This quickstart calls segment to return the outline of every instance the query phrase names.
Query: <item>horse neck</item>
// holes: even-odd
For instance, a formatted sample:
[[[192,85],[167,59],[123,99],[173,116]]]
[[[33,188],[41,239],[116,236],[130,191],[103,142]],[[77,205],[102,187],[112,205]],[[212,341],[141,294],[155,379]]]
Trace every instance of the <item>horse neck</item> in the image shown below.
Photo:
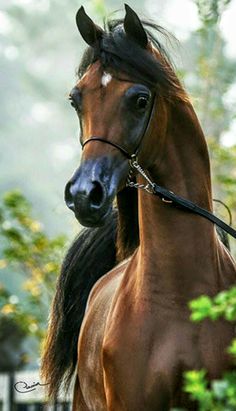
[[[186,296],[194,296],[214,289],[216,285],[215,271],[217,258],[216,236],[213,224],[199,216],[177,209],[153,195],[139,191],[139,223],[140,237],[139,264],[142,287],[152,288],[155,281],[155,290],[159,289],[164,296],[164,289],[175,295],[183,295],[186,289]],[[153,181],[209,210],[212,210],[212,201],[209,159],[205,139],[193,109],[189,103],[179,103],[171,108],[165,141],[163,145],[161,159],[150,170],[150,175]]]
[[[116,255],[117,263],[131,256],[139,244],[139,238],[138,215],[138,198],[137,191],[129,187],[127,187],[120,191],[117,195],[118,219],[117,232],[116,251]]]

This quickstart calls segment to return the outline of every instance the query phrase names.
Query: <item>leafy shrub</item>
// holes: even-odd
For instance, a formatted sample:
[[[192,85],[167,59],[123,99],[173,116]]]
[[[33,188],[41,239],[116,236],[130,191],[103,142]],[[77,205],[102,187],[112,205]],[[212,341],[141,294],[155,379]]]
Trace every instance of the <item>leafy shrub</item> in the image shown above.
[[[20,191],[15,190],[10,192],[5,193],[0,203],[0,235],[1,241],[0,276],[5,270],[5,276],[11,276],[11,282],[14,283],[14,278],[21,279],[21,290],[19,290],[19,295],[15,295],[0,282],[0,322],[15,324],[24,335],[34,335],[40,342],[45,333],[46,323],[50,303],[54,294],[56,279],[60,271],[60,266],[66,241],[65,236],[57,236],[53,238],[49,238],[42,226],[37,220],[32,217],[32,209],[29,202]]]
[[[226,372],[221,379],[212,381],[210,385],[207,379],[207,374],[205,370],[201,370],[199,371],[190,371],[185,373],[185,386],[184,390],[189,394],[193,400],[197,401],[199,407],[199,411],[236,411],[236,371]],[[221,317],[233,323],[236,319],[236,286],[226,291],[221,292],[213,298],[206,296],[202,296],[194,300],[189,304],[192,311],[191,317],[192,321],[197,322],[201,321],[207,318],[214,321]],[[236,359],[236,339],[234,339],[227,351]]]

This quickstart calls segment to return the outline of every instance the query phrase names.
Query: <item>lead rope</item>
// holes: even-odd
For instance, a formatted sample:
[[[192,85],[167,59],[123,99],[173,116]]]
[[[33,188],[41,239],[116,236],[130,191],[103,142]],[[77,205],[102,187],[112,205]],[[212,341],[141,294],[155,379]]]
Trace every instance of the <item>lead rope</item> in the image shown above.
[[[147,175],[143,169],[137,161],[136,155],[132,155],[130,161],[131,168],[128,176],[126,185],[135,188],[144,190],[151,194],[157,195],[163,202],[171,204],[180,208],[199,215],[207,219],[220,227],[229,234],[236,239],[236,230],[232,227],[223,221],[207,210],[200,207],[191,201],[179,196],[168,190],[155,184]],[[147,184],[142,184],[136,183],[132,180],[132,176],[135,168],[144,178],[147,182]]]

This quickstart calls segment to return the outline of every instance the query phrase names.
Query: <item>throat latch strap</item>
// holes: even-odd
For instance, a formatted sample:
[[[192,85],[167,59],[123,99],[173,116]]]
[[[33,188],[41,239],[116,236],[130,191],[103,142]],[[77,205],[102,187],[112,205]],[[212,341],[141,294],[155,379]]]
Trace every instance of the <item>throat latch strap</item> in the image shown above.
[[[170,204],[179,208],[185,211],[188,211],[201,216],[207,219],[213,223],[217,225],[229,234],[236,239],[236,230],[227,224],[217,217],[212,213],[205,209],[197,205],[191,201],[179,196],[168,190],[162,187],[151,181],[151,180],[147,175],[140,165],[135,161],[131,161],[131,167],[137,170],[146,180],[148,184],[144,186],[137,183],[133,183],[130,179],[127,183],[128,186],[137,188],[141,188],[159,197],[165,203]]]

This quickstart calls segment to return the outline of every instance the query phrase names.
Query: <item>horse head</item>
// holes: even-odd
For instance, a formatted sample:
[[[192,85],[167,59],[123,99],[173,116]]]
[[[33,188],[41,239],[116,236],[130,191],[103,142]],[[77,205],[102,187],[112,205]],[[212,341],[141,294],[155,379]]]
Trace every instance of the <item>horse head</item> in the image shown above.
[[[130,159],[138,154],[143,166],[147,169],[155,160],[154,147],[147,135],[151,133],[152,114],[156,105],[155,97],[158,89],[164,88],[170,80],[165,73],[166,60],[154,49],[141,21],[137,15],[130,7],[126,5],[126,15],[123,22],[118,21],[106,31],[96,25],[87,15],[82,6],[78,12],[76,18],[78,28],[83,38],[89,46],[86,51],[79,70],[79,81],[70,93],[71,104],[75,109],[80,121],[81,134],[80,139],[83,150],[81,164],[67,184],[65,191],[65,200],[68,207],[73,210],[77,219],[85,226],[97,226],[102,225],[112,209],[112,203],[117,193],[125,187],[130,168]],[[160,115],[162,126],[156,132],[156,141],[160,141],[165,122],[160,108]],[[159,97],[157,104],[161,105]]]

